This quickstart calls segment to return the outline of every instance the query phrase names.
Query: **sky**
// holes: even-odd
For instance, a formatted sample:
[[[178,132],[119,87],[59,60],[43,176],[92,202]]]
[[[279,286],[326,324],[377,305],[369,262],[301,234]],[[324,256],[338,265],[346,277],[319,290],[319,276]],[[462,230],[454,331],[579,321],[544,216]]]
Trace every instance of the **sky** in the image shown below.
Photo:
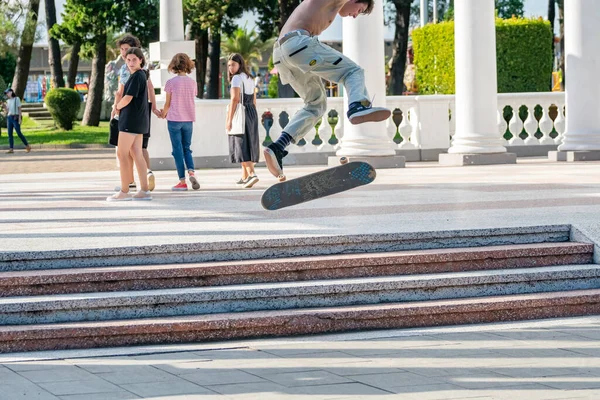
[[[527,17],[547,17],[547,0],[524,0],[525,16]],[[324,41],[338,41],[342,39],[342,22],[340,17],[338,16],[332,25],[320,35],[320,39]],[[243,26],[247,23],[248,28],[253,28],[255,25],[254,21],[255,19],[254,15],[250,13],[246,13],[238,22],[238,25]],[[57,16],[60,23],[61,18],[60,15],[64,8],[64,4],[67,0],[56,0]],[[393,27],[387,27],[384,33],[385,39],[393,40],[394,31]],[[44,0],[41,0],[40,7],[40,20],[45,22],[45,11]],[[37,43],[46,43],[47,41],[45,33],[43,33]],[[176,0],[167,0],[171,2]]]

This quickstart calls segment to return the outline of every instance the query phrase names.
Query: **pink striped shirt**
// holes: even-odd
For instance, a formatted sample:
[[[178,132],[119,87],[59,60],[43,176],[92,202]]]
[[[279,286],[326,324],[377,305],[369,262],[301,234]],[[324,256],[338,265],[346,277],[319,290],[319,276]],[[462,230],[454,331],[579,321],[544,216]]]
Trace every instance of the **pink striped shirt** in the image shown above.
[[[171,93],[171,98],[170,107],[167,116],[167,121],[182,122],[195,122],[195,100],[197,93],[197,85],[194,80],[187,76],[177,76],[166,81],[165,90],[166,93]]]

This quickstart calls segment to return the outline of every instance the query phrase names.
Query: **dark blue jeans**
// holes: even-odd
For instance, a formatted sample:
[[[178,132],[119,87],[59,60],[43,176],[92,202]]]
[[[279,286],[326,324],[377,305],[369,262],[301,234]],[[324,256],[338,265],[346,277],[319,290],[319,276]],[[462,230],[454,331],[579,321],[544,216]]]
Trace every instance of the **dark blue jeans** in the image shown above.
[[[7,127],[9,142],[9,146],[12,150],[14,148],[13,127],[15,131],[16,129],[17,134],[25,146],[28,146],[28,143],[24,135],[22,134],[19,121],[19,117],[14,115],[9,115],[7,118]]]
[[[168,129],[172,146],[172,153],[178,174],[180,180],[185,178],[185,170],[194,170],[194,163],[191,148],[190,150],[193,128],[193,122],[184,122],[168,121]]]

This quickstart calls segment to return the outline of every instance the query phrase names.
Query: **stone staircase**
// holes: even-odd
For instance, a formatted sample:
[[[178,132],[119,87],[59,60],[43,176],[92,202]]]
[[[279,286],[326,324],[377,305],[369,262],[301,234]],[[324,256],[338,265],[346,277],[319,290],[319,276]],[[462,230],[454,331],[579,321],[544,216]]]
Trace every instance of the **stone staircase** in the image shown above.
[[[306,238],[108,249],[44,252],[21,254],[0,253],[0,352],[6,352],[202,341],[255,337],[519,320],[595,314],[600,313],[600,266],[593,263],[594,245],[570,241],[570,227],[562,225],[523,228]]]
[[[44,107],[43,103],[23,103],[22,106],[23,115],[27,116],[33,119],[38,121],[47,120],[52,120],[50,112]]]

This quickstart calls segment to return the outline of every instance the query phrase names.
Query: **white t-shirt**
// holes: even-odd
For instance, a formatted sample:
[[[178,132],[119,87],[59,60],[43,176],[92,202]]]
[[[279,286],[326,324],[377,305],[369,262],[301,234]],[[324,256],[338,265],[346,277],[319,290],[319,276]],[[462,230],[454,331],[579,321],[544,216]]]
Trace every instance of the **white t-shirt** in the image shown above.
[[[250,95],[254,94],[255,85],[252,79],[242,72],[242,73],[234,75],[231,82],[231,87],[235,87],[240,88],[242,87],[242,83],[243,81],[244,93]]]

